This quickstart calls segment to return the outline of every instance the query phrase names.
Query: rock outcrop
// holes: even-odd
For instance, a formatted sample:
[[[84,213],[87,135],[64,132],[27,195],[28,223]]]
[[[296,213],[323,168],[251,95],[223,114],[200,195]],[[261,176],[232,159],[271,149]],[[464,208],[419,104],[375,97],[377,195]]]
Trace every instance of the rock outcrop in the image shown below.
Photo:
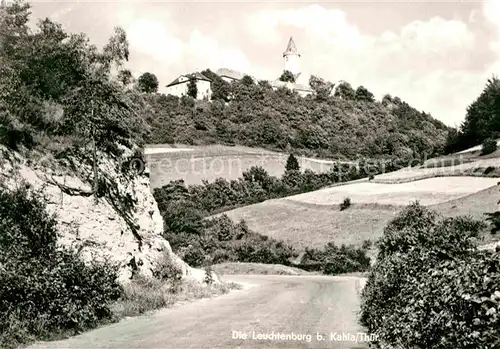
[[[82,181],[82,177],[59,170],[51,170],[41,158],[37,161],[27,160],[18,154],[3,148],[0,152],[0,180],[9,187],[23,181],[38,189],[42,189],[47,196],[47,210],[56,214],[60,235],[60,243],[80,251],[85,262],[109,260],[120,265],[119,281],[127,283],[135,271],[150,277],[157,263],[167,255],[175,268],[182,273],[183,278],[203,282],[206,276],[204,270],[192,268],[173,253],[169,244],[162,236],[163,228],[163,221],[150,187],[149,178],[143,175],[137,175],[127,182],[119,180],[120,175],[116,170],[116,161],[100,159],[99,170],[109,178],[116,179],[121,193],[129,196],[135,200],[134,210],[127,219],[116,205],[101,197],[96,204],[94,195],[87,196],[64,193],[61,186],[88,192],[92,189],[89,184]],[[131,229],[131,222],[136,228]],[[215,282],[219,281],[214,274]]]

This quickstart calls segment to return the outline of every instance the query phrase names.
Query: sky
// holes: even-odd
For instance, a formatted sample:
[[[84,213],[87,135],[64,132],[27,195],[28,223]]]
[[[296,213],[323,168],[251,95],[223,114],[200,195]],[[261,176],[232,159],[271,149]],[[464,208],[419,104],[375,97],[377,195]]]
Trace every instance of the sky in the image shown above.
[[[378,100],[387,93],[401,98],[417,109],[430,113],[436,118],[451,126],[457,126],[464,120],[467,106],[477,98],[489,77],[500,74],[500,0],[470,1],[463,0],[421,1],[354,1],[297,2],[233,1],[118,1],[67,1],[33,0],[32,5],[33,19],[49,17],[60,23],[70,32],[85,32],[93,43],[101,45],[107,42],[116,25],[126,29],[130,46],[131,56],[127,66],[136,77],[145,72],[154,73],[160,80],[160,92],[164,91],[165,86],[182,74],[206,69],[231,68],[263,79],[276,80],[283,71],[283,52],[291,35],[301,55],[302,83],[312,74],[333,82],[344,79],[355,88],[361,84],[372,91]]]

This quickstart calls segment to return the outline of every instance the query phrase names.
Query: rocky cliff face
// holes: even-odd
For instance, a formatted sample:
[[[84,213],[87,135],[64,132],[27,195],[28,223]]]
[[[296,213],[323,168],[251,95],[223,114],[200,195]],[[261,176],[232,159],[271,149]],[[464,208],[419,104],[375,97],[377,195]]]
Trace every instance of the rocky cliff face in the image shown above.
[[[113,204],[101,197],[96,204],[94,195],[89,196],[64,193],[62,186],[87,192],[92,190],[90,185],[83,182],[82,177],[50,169],[40,161],[27,161],[23,156],[0,148],[0,180],[10,187],[24,181],[36,188],[43,188],[48,200],[47,209],[56,215],[61,236],[60,243],[80,251],[85,261],[96,260],[100,261],[107,260],[120,264],[119,280],[123,283],[128,283],[134,271],[149,276],[161,257],[168,256],[175,268],[182,272],[182,277],[202,282],[206,271],[192,268],[173,253],[169,244],[162,236],[163,228],[163,221],[150,187],[149,178],[145,176],[136,176],[126,182],[118,180],[120,195],[128,195],[135,200],[134,210],[128,218],[124,218],[122,212]],[[118,179],[120,176],[113,161],[101,159],[99,168],[109,178]],[[136,229],[131,227],[131,222],[135,225]]]

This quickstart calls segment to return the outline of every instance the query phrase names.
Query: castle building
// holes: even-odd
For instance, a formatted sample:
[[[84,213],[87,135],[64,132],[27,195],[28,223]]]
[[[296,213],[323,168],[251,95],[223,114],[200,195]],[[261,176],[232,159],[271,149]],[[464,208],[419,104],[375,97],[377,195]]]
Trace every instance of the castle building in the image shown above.
[[[200,73],[194,73],[182,75],[177,78],[166,86],[166,95],[173,95],[178,97],[182,97],[183,95],[187,95],[188,89],[188,84],[191,79],[194,79],[197,89],[197,99],[210,99],[212,93],[211,88],[211,80],[207,77]]]
[[[211,95],[210,79],[200,73],[182,75],[166,86],[166,92],[164,93],[180,97],[187,94],[188,88],[188,84],[191,78],[194,78],[198,89],[197,99],[210,99]],[[300,54],[292,37],[290,37],[286,49],[283,53],[283,59],[284,67],[283,72],[288,71],[292,73],[296,82],[301,74],[300,67]],[[273,81],[268,81],[273,89],[283,88],[287,88],[298,93],[300,96],[305,96],[314,92],[308,85],[296,83],[279,81],[279,78]],[[247,74],[226,68],[219,68],[216,72],[224,81],[229,82],[241,80]],[[259,80],[252,76],[250,76],[256,84]]]

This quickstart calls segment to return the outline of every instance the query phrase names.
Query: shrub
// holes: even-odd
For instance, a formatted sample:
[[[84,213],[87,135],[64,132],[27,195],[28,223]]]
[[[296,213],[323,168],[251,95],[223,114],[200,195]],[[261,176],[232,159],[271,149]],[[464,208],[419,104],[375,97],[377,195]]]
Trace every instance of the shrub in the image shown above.
[[[483,173],[484,175],[488,175],[493,172],[496,168],[492,166],[488,166],[484,171]]]
[[[498,315],[500,300],[500,257],[489,251],[478,251],[476,239],[484,224],[465,217],[448,218],[444,219],[416,203],[408,207],[385,227],[383,236],[377,243],[380,251],[362,293],[361,324],[380,340],[377,346],[383,343],[396,347],[413,348],[497,348],[500,344],[500,319]]]
[[[370,175],[369,178],[370,181],[374,179],[374,175]]]
[[[214,282],[215,281],[213,275],[213,271],[211,267],[210,266],[206,266],[208,267],[205,267],[205,276],[204,280],[208,285],[212,285]]]
[[[95,327],[101,323],[113,320],[113,316],[110,306],[111,302],[118,299],[122,293],[122,288],[117,282],[117,266],[97,263],[85,265],[76,252],[57,246],[57,224],[55,218],[47,213],[43,195],[27,186],[21,186],[13,190],[0,189],[0,312],[5,319],[12,318],[17,322],[16,333],[4,320],[0,324],[0,347],[32,339],[48,339],[55,334],[74,334]],[[23,331],[32,334],[30,338],[23,337]]]
[[[499,230],[500,232],[500,211],[495,211],[497,212],[489,213],[485,213],[486,217],[487,215],[486,221],[490,222],[491,227],[490,230],[491,234],[496,234]]]
[[[495,139],[489,138],[485,140],[484,140],[482,144],[481,153],[479,154],[484,155],[491,154],[497,150],[497,142]]]
[[[339,247],[331,242],[326,244],[323,249],[313,249],[307,248],[302,259],[303,266],[312,271],[321,271],[325,274],[332,275],[353,272],[360,272],[367,271],[370,266],[370,259],[366,254],[366,250],[365,249],[350,245],[349,246],[343,245]]]
[[[348,197],[343,200],[343,201],[340,205],[340,211],[342,211],[350,207],[351,205],[351,199]]]
[[[369,250],[370,249],[372,245],[372,241],[368,239],[363,241],[362,246],[361,248],[365,250]]]

